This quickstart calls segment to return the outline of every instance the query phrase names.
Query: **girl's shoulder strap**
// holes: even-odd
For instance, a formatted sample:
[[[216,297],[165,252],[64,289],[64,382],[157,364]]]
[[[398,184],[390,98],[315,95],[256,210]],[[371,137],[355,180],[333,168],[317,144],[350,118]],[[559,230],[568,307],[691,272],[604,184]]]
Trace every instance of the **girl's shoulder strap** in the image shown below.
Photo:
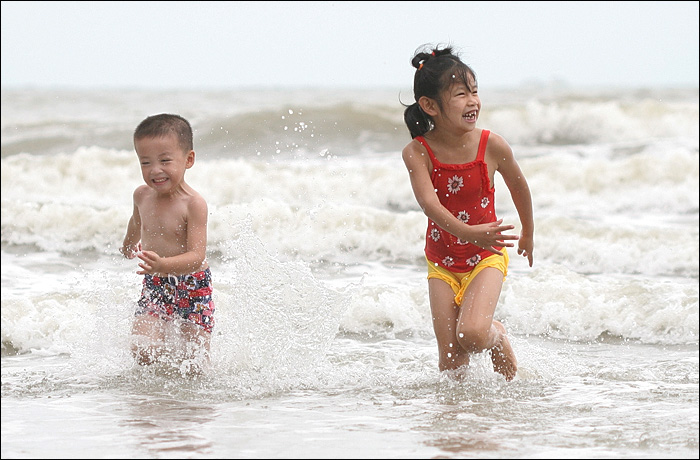
[[[440,163],[435,156],[432,150],[423,136],[417,136],[413,139],[415,140],[425,147],[428,152],[430,158],[434,165],[439,164],[441,164]]]
[[[482,129],[482,131],[479,143],[477,157],[476,159],[482,161],[484,160],[485,153],[489,135],[491,131],[484,129]]]

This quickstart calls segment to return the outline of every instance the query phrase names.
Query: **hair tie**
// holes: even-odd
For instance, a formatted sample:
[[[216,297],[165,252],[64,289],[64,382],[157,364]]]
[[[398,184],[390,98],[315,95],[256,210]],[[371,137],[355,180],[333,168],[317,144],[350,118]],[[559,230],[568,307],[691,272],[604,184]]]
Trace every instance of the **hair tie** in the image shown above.
[[[431,56],[435,56],[435,52],[433,50],[431,54],[433,55]]]

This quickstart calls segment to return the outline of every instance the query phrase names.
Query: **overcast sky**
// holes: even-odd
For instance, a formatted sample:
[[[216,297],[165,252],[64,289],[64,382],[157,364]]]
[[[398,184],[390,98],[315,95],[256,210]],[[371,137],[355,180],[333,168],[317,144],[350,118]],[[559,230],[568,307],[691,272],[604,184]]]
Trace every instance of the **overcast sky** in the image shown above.
[[[498,2],[486,1],[438,2],[365,2],[359,1],[337,2],[60,2],[2,1],[1,75],[3,88],[21,86],[99,88],[129,87],[160,88],[297,87],[411,87],[413,70],[409,63],[415,48],[425,43],[449,43],[459,50],[464,61],[474,67],[481,86],[516,86],[523,83],[561,82],[576,86],[698,86],[699,51],[698,2]]]

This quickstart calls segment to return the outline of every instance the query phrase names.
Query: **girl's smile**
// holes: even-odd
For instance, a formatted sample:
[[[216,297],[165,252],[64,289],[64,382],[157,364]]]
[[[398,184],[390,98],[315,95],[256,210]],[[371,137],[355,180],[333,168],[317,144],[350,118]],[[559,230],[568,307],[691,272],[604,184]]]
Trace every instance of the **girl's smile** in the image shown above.
[[[477,110],[472,110],[463,115],[463,118],[470,122],[476,122],[477,116]]]

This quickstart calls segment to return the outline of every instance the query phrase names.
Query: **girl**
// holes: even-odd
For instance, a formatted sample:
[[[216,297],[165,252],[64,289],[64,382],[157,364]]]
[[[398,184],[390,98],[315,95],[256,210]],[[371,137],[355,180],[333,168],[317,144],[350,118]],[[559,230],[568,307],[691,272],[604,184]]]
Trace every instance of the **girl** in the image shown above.
[[[416,200],[428,218],[425,251],[428,268],[429,298],[439,354],[439,369],[443,371],[456,369],[469,364],[469,354],[490,350],[494,369],[509,381],[514,378],[517,370],[517,361],[503,325],[493,319],[494,313],[506,275],[509,260],[506,248],[515,246],[510,240],[518,240],[518,254],[527,257],[530,267],[533,261],[534,227],[531,196],[529,187],[508,143],[501,136],[476,127],[481,107],[475,73],[450,48],[418,50],[411,61],[416,69],[414,79],[414,97],[416,102],[405,109],[404,119],[413,140],[401,151]],[[521,236],[502,234],[515,226],[504,224],[495,214],[494,191],[494,173],[500,173],[509,190],[521,223]]]

